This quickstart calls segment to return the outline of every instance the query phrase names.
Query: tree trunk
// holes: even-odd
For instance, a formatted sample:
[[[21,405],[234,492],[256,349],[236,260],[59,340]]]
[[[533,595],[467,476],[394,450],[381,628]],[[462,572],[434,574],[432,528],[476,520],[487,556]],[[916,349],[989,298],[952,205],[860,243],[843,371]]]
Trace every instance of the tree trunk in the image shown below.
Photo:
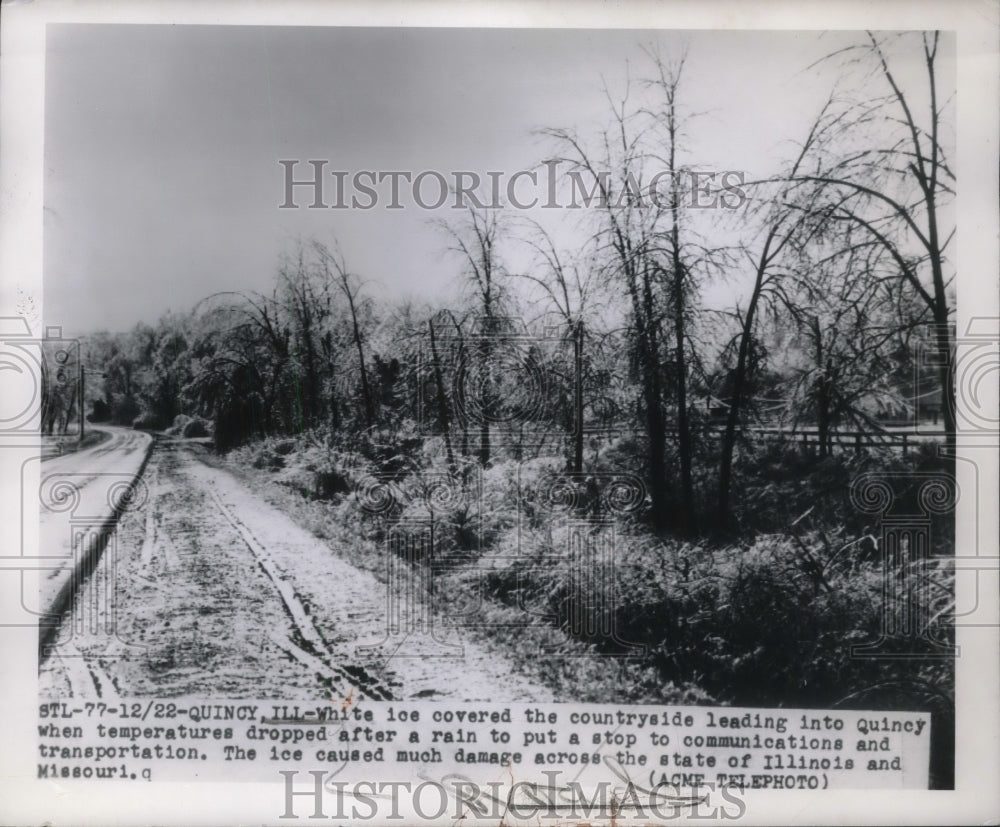
[[[953,455],[956,448],[956,399],[954,365],[957,355],[953,358],[948,308],[940,262],[931,260],[935,290],[935,304],[934,309],[936,347],[937,351],[939,380],[941,384],[941,402],[946,451]]]
[[[941,400],[943,423],[945,432],[946,450],[953,455],[956,448],[956,408],[955,375],[954,377],[951,337],[947,322],[937,324],[937,346],[940,361],[939,372],[940,381],[942,386]]]
[[[434,330],[433,321],[429,319],[428,323],[434,371],[439,403],[439,419],[444,435],[448,463],[450,471],[455,474],[456,467],[451,438],[447,402],[444,391],[444,385]]]
[[[829,455],[830,431],[829,401],[825,377],[821,382],[817,397],[817,417],[819,448],[819,455],[822,459]]]
[[[352,319],[353,336],[357,351],[359,360],[360,376],[365,414],[366,427],[371,428],[375,422],[375,410],[364,357],[363,346],[354,299],[354,297],[344,277],[344,290],[347,296]]]
[[[674,77],[668,98],[667,125],[670,143],[668,169],[673,183],[670,208],[671,221],[670,236],[675,343],[678,444],[681,467],[681,509],[678,523],[683,534],[692,534],[696,527],[692,472],[692,444],[687,403],[687,364],[685,348],[686,322],[686,269],[681,257],[680,237],[679,184],[676,156],[679,124],[675,106],[679,74]]]
[[[682,532],[687,535],[693,531],[695,523],[692,471],[692,443],[686,395],[687,377],[685,346],[685,326],[683,292],[683,269],[675,277],[675,340],[677,371],[677,404],[678,444],[681,466],[682,506],[679,524]],[[675,265],[681,267],[680,263],[675,253]]]
[[[655,321],[655,316],[647,315],[646,309],[651,309],[649,304],[644,305],[639,295],[638,275],[629,255],[630,251],[623,247],[621,253],[626,263],[624,275],[635,322],[644,415],[647,437],[649,441],[648,468],[653,524],[655,532],[663,535],[669,524],[667,511],[669,502],[665,460],[666,440],[666,426],[659,375],[660,367],[651,338],[650,327]]]
[[[760,282],[759,278],[751,299],[744,322],[733,385],[721,451],[717,513],[719,530],[724,529],[730,520],[729,499],[737,428],[742,406],[752,328],[758,299]]]
[[[484,388],[483,392],[481,416],[482,414],[482,421],[479,425],[479,461],[484,468],[489,464],[490,458],[490,425],[488,415],[490,407],[493,403],[493,397],[488,388]],[[488,356],[483,356],[484,369],[488,362]]]
[[[574,338],[575,375],[574,380],[574,444],[572,469],[575,474],[582,474],[584,440],[583,429],[584,422],[583,409],[582,369],[583,349],[583,339],[584,333],[582,320],[578,320],[575,325]]]
[[[717,511],[718,529],[724,529],[730,520],[729,499],[730,495],[733,457],[735,448],[736,432],[742,410],[744,391],[746,383],[749,357],[757,309],[761,296],[768,264],[771,259],[771,246],[776,234],[773,226],[767,236],[756,270],[754,286],[743,322],[736,369],[721,451]]]

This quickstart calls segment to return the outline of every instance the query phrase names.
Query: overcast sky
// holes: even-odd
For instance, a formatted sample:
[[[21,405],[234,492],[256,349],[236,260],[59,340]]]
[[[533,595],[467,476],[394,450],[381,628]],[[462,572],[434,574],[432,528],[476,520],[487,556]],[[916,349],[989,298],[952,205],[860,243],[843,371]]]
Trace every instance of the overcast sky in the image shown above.
[[[460,262],[442,253],[448,242],[429,220],[456,217],[447,206],[431,212],[410,204],[403,210],[283,210],[283,159],[326,159],[329,170],[502,171],[506,175],[535,166],[551,148],[531,132],[541,127],[575,127],[585,135],[606,123],[608,109],[601,87],[622,88],[627,71],[639,77],[649,68],[639,55],[639,44],[656,44],[667,57],[688,46],[684,96],[690,108],[710,112],[691,127],[689,160],[709,168],[744,170],[752,177],[772,172],[793,138],[801,136],[835,81],[831,68],[805,70],[815,59],[856,38],[849,34],[734,32],[677,33],[594,30],[505,30],[53,25],[47,33],[46,90],[44,311],[46,324],[62,324],[67,333],[126,329],[139,320],[153,322],[165,309],[186,310],[210,292],[270,288],[280,255],[292,249],[295,237],[338,238],[351,268],[369,280],[382,295],[446,296],[454,286]]]

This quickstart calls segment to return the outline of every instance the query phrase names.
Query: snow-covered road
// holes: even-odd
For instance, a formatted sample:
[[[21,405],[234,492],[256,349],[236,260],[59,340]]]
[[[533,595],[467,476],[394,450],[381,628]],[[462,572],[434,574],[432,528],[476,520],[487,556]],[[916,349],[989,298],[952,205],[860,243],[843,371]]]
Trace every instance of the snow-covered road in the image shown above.
[[[104,555],[78,594],[59,631],[56,649],[40,668],[41,694],[51,696],[115,697],[156,696],[412,699],[518,701],[550,701],[552,692],[529,681],[505,657],[472,640],[425,605],[419,590],[393,594],[371,574],[354,568],[327,545],[260,498],[229,473],[199,461],[198,446],[162,437],[155,442],[135,502],[126,509]],[[402,599],[408,616],[422,618],[425,624],[409,635],[388,635],[390,611],[397,612]],[[104,453],[90,457],[80,454],[71,461],[77,473],[98,475],[103,467],[120,467]],[[108,451],[142,454],[138,444],[116,442]],[[74,623],[73,618],[92,618],[95,623]]]

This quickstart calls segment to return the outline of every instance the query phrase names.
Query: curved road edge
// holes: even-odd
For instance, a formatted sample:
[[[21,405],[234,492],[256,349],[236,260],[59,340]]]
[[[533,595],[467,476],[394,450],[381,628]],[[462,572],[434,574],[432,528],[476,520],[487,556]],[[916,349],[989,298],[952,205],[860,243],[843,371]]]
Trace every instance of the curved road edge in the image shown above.
[[[88,531],[80,534],[79,538],[87,538],[78,553],[75,541],[65,563],[53,576],[54,583],[43,590],[39,630],[39,664],[43,663],[50,653],[64,616],[73,608],[74,597],[98,564],[122,514],[129,506],[152,452],[154,436],[145,432],[95,426],[94,430],[102,430],[114,437],[116,431],[137,436],[143,444],[137,456],[125,453],[120,457],[114,472],[120,483],[128,479],[126,489],[134,493],[130,496],[122,496],[112,503],[106,496],[103,511],[95,513],[96,519],[88,519]],[[98,453],[109,452],[108,440],[103,441],[80,452],[57,457],[45,464],[51,468],[60,459],[71,459],[75,465]],[[58,476],[58,470],[46,476]]]

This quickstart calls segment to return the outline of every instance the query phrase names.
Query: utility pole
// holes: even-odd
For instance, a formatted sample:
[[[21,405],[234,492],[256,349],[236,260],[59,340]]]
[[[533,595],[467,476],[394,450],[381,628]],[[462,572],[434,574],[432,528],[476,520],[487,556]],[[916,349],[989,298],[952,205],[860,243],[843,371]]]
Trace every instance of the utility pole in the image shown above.
[[[78,350],[79,358],[78,370],[79,378],[79,397],[80,421],[78,443],[82,443],[85,432],[85,377],[87,373],[87,369],[83,366],[82,355]],[[90,371],[95,375],[103,378],[107,377],[107,372]]]
[[[582,367],[583,347],[583,320],[577,320],[574,332],[574,443],[573,469],[574,473],[578,474],[582,473],[584,436],[583,431],[584,422],[583,409],[583,371]]]
[[[84,404],[85,400],[84,385],[85,372],[82,359],[82,343],[78,341],[78,367],[79,379],[78,383],[79,387],[79,415],[80,421],[78,442],[82,443],[84,437],[85,417]]]

